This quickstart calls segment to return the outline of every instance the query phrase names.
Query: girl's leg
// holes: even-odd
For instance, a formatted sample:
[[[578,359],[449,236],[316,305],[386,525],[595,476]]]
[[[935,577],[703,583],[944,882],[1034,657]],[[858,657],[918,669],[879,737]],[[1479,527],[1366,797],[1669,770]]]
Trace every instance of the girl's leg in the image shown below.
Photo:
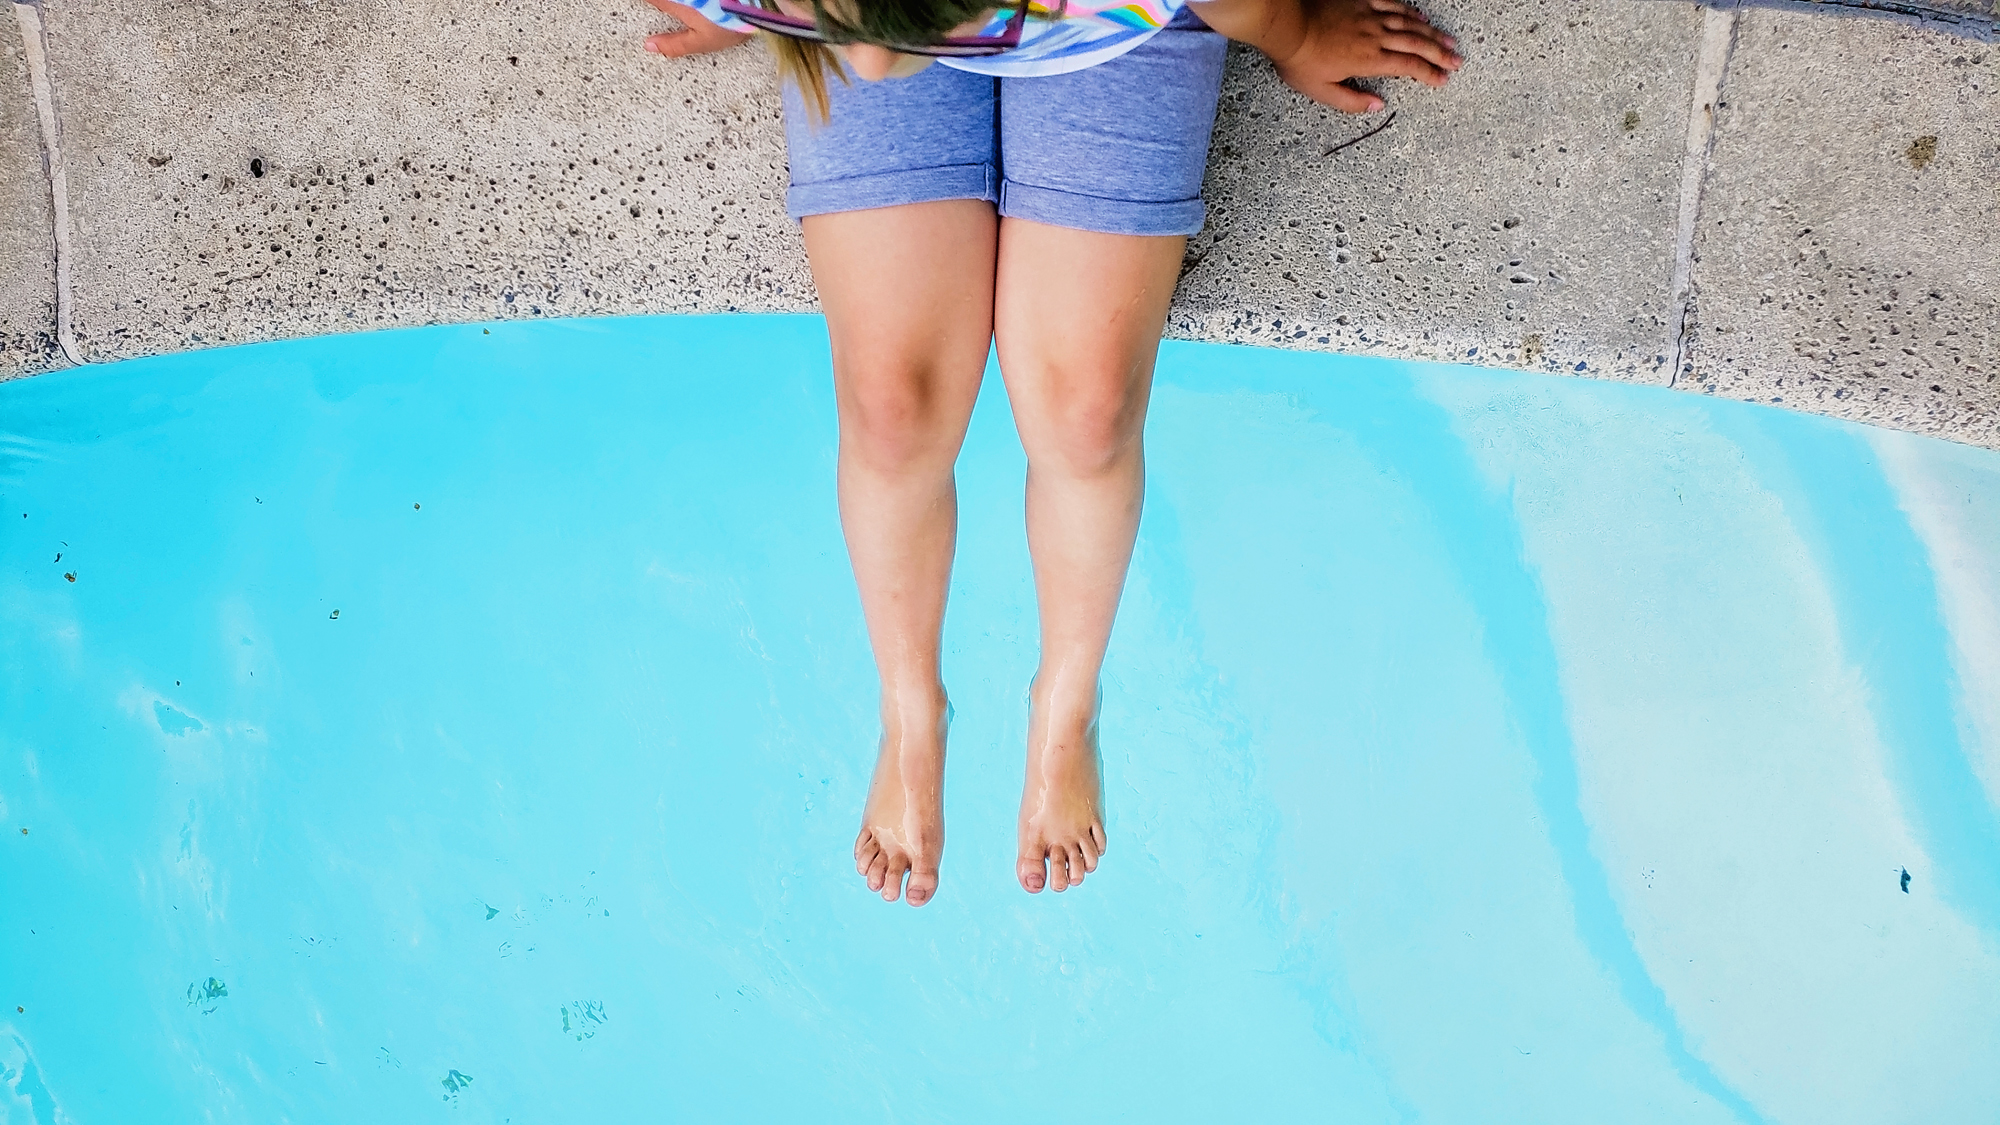
[[[1143,492],[1142,430],[1155,358],[1185,245],[1185,237],[1102,234],[1008,218],[1001,220],[994,317],[997,348],[1019,433],[1028,456],[1027,521],[1041,620],[1041,662],[1032,688],[1027,769],[1019,823],[1018,879],[1029,892],[1080,884],[1105,850],[1096,726],[1099,676],[1136,535]]]
[[[840,429],[838,480],[841,517],[880,678],[883,742],[855,850],[857,870],[886,901],[896,900],[908,875],[907,900],[915,907],[928,901],[936,891],[943,840],[942,792],[947,706],[938,665],[942,622],[956,532],[956,499],[953,468],[977,393],[992,334],[997,222],[992,204],[976,200],[948,200],[806,217],[802,228],[831,340]]]

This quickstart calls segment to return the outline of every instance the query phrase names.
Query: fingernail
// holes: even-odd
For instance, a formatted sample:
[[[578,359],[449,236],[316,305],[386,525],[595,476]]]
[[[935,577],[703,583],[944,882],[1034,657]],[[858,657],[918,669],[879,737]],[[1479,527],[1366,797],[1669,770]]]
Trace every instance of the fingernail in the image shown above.
[[[1369,112],[1377,112],[1381,110],[1385,107],[1385,103],[1377,100],[1369,102]]]

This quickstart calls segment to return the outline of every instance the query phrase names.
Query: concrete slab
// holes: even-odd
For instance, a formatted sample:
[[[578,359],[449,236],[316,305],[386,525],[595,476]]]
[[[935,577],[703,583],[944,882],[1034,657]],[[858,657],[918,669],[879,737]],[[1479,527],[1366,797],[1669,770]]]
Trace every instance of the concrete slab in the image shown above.
[[[86,358],[108,359],[270,337],[491,317],[814,307],[797,229],[781,214],[785,161],[770,63],[757,48],[673,63],[643,53],[641,36],[669,24],[637,0],[583,0],[552,18],[494,0],[188,0],[152,7],[70,0],[47,11],[70,189],[74,324]],[[1433,18],[1459,36],[1471,63],[1446,92],[1387,83],[1394,118],[1356,119],[1305,104],[1249,50],[1232,58],[1209,170],[1210,228],[1193,242],[1169,329],[1172,335],[1512,366],[1653,382],[1669,380],[1682,308],[1674,281],[1684,156],[1704,14],[1674,0],[1525,0],[1502,11],[1440,0]],[[1699,225],[1687,367],[1703,389],[1999,445],[1993,242],[2000,176],[1995,47],[1887,22],[1751,10],[1729,68]],[[29,253],[49,228],[40,177],[18,173],[22,100],[0,106],[7,213],[32,217],[7,226],[8,285],[41,295],[5,306],[46,337],[46,261]]]
[[[1989,44],[1883,21],[1827,20],[1792,11],[1743,11],[1723,90],[1696,242],[1691,388],[2000,447],[2000,79],[2000,50]]]
[[[1401,81],[1379,87],[1397,117],[1379,134],[1356,140],[1386,117],[1353,118],[1314,106],[1282,86],[1255,52],[1239,51],[1232,60],[1209,172],[1210,226],[1192,247],[1171,331],[1184,336],[1493,364],[1657,382],[1669,379],[1672,263],[1681,170],[1701,14],[1694,5],[1613,0],[1536,0],[1497,7],[1452,0],[1428,6],[1434,22],[1455,33],[1469,62],[1444,92]]]
[[[673,25],[636,0],[587,0],[552,11],[492,0],[187,2],[153,6],[70,0],[47,12],[64,121],[76,244],[74,330],[88,358],[99,360],[265,338],[447,320],[624,312],[811,308],[812,295],[801,246],[781,207],[785,165],[770,63],[756,47],[674,65],[642,51],[642,35]]]
[[[41,371],[62,364],[55,333],[55,266],[52,208],[42,160],[41,129],[30,83],[27,57],[11,10],[0,18],[0,379]]]

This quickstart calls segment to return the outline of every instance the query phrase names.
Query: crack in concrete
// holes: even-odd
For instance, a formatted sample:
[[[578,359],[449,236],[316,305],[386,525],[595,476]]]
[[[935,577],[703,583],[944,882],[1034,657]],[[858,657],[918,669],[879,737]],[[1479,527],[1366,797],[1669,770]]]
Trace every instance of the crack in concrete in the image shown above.
[[[40,0],[12,0],[23,43],[42,132],[42,157],[52,203],[55,274],[56,339],[61,352],[72,364],[81,365],[85,362],[71,329],[70,234],[66,176],[60,148],[60,122],[48,66],[46,31],[41,17]]]
[[[2000,4],[1989,0],[1703,0],[1726,7],[1766,9],[1785,12],[1808,13],[1830,17],[1879,19],[1961,36],[1984,42],[2000,41]]]
[[[1679,198],[1679,210],[1670,287],[1675,307],[1672,329],[1673,353],[1668,386],[1677,386],[1686,362],[1686,346],[1693,315],[1692,266],[1701,198],[1713,145],[1716,113],[1729,60],[1735,46],[1738,16],[1735,8],[1703,7],[1700,45],[1694,79]]]

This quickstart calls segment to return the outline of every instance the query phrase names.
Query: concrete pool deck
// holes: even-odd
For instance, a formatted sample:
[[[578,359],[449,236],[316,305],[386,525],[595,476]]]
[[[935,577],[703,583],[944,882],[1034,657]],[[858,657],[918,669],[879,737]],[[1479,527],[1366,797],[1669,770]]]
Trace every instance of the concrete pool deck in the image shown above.
[[[1495,365],[1681,387],[2000,448],[2000,48],[1981,35],[1790,9],[1708,8],[1665,0],[1536,0],[1496,7],[1446,0],[1427,7],[1462,43],[1470,62],[1448,91],[1386,86],[1394,118],[1353,119],[1303,103],[1250,51],[1233,56],[1210,162],[1210,227],[1191,244],[1169,333],[1181,337]],[[538,11],[481,0],[180,2],[151,8],[64,0],[22,14],[0,75],[0,377],[196,347],[399,325],[531,316],[814,308],[800,240],[781,210],[785,163],[769,61],[756,48],[670,64],[640,50],[641,36],[671,25],[638,0],[594,0]],[[48,155],[30,72],[41,69],[60,147]],[[50,169],[66,179],[60,256]],[[38,25],[47,66],[32,67],[26,36]],[[73,356],[57,342],[65,306]]]

